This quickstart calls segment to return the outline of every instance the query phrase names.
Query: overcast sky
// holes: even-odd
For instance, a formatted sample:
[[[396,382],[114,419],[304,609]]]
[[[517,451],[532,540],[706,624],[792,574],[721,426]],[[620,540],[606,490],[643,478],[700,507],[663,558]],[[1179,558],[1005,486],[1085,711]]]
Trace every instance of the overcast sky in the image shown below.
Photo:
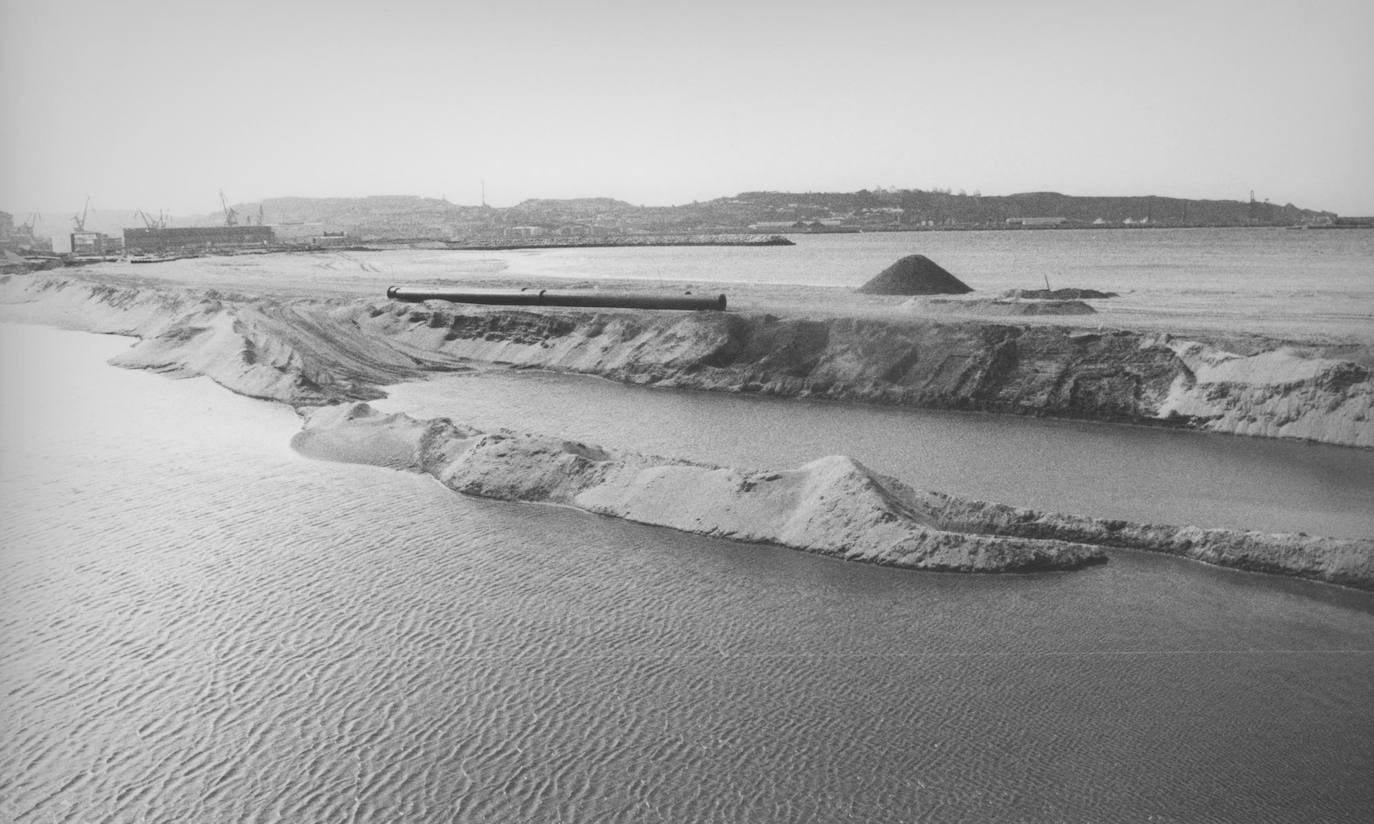
[[[530,197],[610,196],[645,205],[678,204],[751,190],[844,191],[878,187],[967,189],[994,195],[1047,189],[1073,194],[1140,194],[1245,200],[1248,196],[1351,214],[1374,214],[1374,2],[1208,2],[919,2],[915,0],[663,3],[592,0],[565,3],[313,0],[63,2],[59,0],[0,0],[0,89],[3,123],[0,210],[78,211],[88,193],[95,208],[167,209],[179,214],[215,211],[221,188],[233,203],[277,196],[424,195],[469,205],[480,202],[483,179],[488,202],[503,207]]]

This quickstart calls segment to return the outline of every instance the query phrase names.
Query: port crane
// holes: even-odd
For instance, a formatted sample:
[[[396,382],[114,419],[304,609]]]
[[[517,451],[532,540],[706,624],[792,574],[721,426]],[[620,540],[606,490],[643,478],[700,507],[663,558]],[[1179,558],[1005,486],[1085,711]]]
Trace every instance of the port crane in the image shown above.
[[[76,232],[84,232],[86,219],[89,209],[89,195],[87,195],[81,215],[73,215],[71,219],[74,225]]]
[[[152,230],[167,228],[167,219],[164,212],[160,212],[157,218],[152,217],[140,209],[136,213],[143,221],[147,229]]]
[[[238,225],[238,219],[237,212],[229,206],[222,190],[220,190],[220,197],[225,217],[225,226],[232,227]]]

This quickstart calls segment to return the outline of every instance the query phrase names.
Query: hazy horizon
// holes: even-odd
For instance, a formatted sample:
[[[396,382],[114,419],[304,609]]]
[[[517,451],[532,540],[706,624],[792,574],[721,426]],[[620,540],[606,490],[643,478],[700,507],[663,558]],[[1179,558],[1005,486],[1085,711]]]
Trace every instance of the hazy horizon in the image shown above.
[[[403,194],[480,204],[508,207],[530,198],[608,197],[646,206],[678,205],[751,191],[842,192],[883,188],[976,190],[991,196],[1050,190],[1077,196],[1147,196],[1244,201],[1249,197],[1345,214],[1374,214],[1374,109],[1367,101],[1374,60],[1364,41],[1374,8],[1345,0],[1306,10],[1278,4],[1163,2],[1128,8],[1081,2],[938,4],[858,4],[701,2],[652,8],[611,0],[549,10],[533,4],[457,4],[404,0],[383,8],[358,3],[224,4],[138,0],[115,6],[0,2],[0,96],[7,122],[0,166],[0,208],[20,213],[79,213],[88,194],[93,208],[201,215],[218,211],[221,188],[232,204],[278,197],[356,197]]]

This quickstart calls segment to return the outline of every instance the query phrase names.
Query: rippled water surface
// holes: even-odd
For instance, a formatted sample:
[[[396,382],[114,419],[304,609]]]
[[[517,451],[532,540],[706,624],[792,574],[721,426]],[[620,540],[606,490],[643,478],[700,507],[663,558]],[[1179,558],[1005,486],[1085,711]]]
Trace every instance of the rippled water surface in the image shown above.
[[[1363,821],[1373,805],[1374,596],[1123,551],[1093,570],[1058,575],[972,576],[907,573],[679,534],[559,509],[460,498],[421,476],[301,459],[285,445],[298,424],[289,410],[231,396],[203,380],[174,381],[102,365],[124,342],[38,328],[0,325],[0,549],[0,820],[55,821],[787,821]]]

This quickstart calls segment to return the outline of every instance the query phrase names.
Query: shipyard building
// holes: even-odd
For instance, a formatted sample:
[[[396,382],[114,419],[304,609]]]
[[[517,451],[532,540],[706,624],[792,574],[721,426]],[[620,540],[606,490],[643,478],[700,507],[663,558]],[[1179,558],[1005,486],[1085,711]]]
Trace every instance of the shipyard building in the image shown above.
[[[99,232],[82,230],[70,233],[69,238],[71,252],[76,255],[101,255],[113,253],[120,251],[119,239]]]
[[[243,226],[185,227],[163,228],[125,228],[123,232],[125,249],[130,252],[157,253],[236,249],[263,248],[275,243],[275,237],[271,226],[248,225]]]

